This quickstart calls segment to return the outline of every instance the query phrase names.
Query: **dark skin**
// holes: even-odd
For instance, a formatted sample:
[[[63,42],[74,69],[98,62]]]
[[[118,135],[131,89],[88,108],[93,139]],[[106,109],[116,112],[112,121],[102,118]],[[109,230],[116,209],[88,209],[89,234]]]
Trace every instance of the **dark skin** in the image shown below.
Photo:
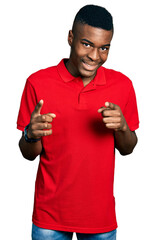
[[[74,29],[74,33],[73,31],[69,31],[68,40],[68,42],[71,48],[71,51],[69,61],[68,61],[66,66],[68,70],[72,75],[76,77],[81,76],[84,86],[85,86],[92,80],[93,80],[99,67],[102,66],[107,59],[112,38],[113,34],[112,31],[107,31],[99,28],[95,28],[90,26],[86,24],[85,25],[78,23],[77,23],[75,28]]]
[[[32,138],[37,139],[41,137],[47,136],[52,134],[52,123],[53,119],[57,116],[53,113],[43,114],[40,114],[41,109],[43,105],[43,100],[40,100],[40,101],[36,106],[31,116],[30,122],[27,135],[28,135],[29,138]],[[24,157],[25,158],[29,160],[34,160],[37,156],[41,154],[42,150],[42,145],[41,140],[38,141],[33,143],[29,143],[25,141],[24,134],[22,134],[22,136],[19,142],[19,146],[22,153]]]
[[[125,119],[121,110],[119,106],[109,102],[105,102],[105,107],[101,107],[98,111],[100,113],[102,113],[103,118],[103,122],[104,122],[106,127],[114,130],[115,144],[115,146],[119,151],[121,155],[126,155],[131,154],[134,148],[137,143],[137,138],[136,133],[130,130]]]
[[[92,27],[86,24],[77,23],[74,29],[74,31],[70,30],[68,37],[68,42],[71,48],[70,56],[66,66],[68,70],[72,75],[76,77],[80,76],[85,87],[90,81],[94,79],[98,68],[106,62],[108,55],[113,34],[112,31],[107,31],[103,29]],[[119,151],[123,155],[131,154],[137,142],[137,138],[136,133],[131,131],[128,126],[121,110],[119,106],[113,103],[107,102],[103,106],[99,106],[97,110],[103,117],[103,121],[106,127],[110,129],[114,130],[115,146]],[[48,113],[41,116],[40,112],[43,105],[43,99],[37,105],[31,116],[30,124],[28,130],[28,137],[33,138],[38,138],[47,136],[52,134],[52,121],[57,116],[53,113]],[[26,159],[33,160],[42,153],[42,145],[41,141],[34,143],[27,143],[22,135],[19,144],[20,149],[23,155]]]

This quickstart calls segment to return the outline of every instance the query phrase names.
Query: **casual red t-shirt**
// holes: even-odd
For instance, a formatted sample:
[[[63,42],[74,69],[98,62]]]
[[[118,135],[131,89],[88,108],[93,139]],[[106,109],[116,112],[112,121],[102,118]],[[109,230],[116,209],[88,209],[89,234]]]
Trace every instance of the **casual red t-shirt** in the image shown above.
[[[17,128],[23,131],[25,126],[29,123],[31,114],[39,100],[43,99],[44,103],[41,114],[51,113],[55,113],[56,117],[53,121],[53,134],[42,138],[43,150],[40,159],[35,188],[35,196],[33,216],[33,223],[39,227],[48,229],[84,233],[100,233],[114,230],[117,226],[115,210],[115,201],[113,191],[115,157],[114,138],[113,131],[106,128],[102,120],[102,115],[96,111],[107,101],[119,105],[124,115],[130,129],[133,131],[138,128],[139,122],[135,95],[132,83],[127,77],[120,73],[103,67],[99,68],[94,79],[85,87],[80,77],[75,78],[69,73],[64,64],[64,59],[57,66],[51,67],[37,72],[31,75],[27,80],[22,97],[17,124]]]

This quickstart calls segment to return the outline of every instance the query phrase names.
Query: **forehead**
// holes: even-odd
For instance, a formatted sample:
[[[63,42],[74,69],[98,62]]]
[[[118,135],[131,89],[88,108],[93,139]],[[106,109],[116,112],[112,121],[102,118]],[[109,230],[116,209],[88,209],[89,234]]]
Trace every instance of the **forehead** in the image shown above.
[[[99,28],[93,27],[89,25],[85,24],[77,23],[76,26],[74,33],[75,37],[76,38],[80,40],[81,39],[86,39],[92,42],[97,44],[97,43],[102,45],[110,43],[112,39],[113,33],[111,30],[109,31]]]

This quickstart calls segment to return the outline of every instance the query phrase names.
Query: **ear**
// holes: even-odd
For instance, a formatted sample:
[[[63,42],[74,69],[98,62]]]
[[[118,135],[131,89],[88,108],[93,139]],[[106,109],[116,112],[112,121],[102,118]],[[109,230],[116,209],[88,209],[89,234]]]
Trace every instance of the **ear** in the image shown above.
[[[73,33],[71,29],[68,34],[68,42],[70,46],[72,46],[74,35],[73,37]]]

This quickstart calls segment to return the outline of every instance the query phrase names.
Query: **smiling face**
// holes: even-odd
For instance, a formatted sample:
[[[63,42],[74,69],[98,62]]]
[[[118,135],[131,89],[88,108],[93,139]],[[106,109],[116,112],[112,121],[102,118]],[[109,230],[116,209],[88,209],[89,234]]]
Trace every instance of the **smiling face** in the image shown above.
[[[69,60],[66,65],[68,70],[72,75],[76,77],[80,76],[82,79],[84,83],[88,83],[95,77],[97,70],[107,59],[111,41],[112,40],[112,36],[113,34],[111,30],[109,31],[103,29],[90,26],[86,24],[77,23],[74,33],[71,31],[69,31],[68,40],[69,44],[71,47],[71,51]]]

